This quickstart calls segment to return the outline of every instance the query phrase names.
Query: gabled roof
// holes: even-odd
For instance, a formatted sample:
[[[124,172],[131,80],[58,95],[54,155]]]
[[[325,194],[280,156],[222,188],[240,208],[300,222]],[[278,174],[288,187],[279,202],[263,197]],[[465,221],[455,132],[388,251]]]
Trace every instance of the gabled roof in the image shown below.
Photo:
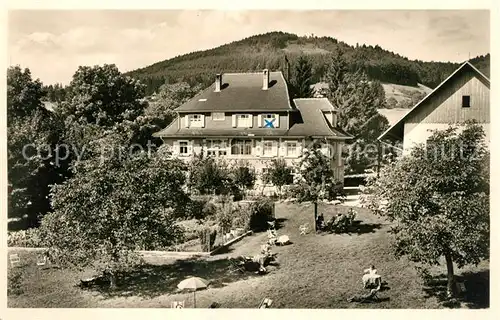
[[[353,137],[341,129],[332,127],[325,118],[324,111],[334,111],[334,108],[326,98],[310,98],[308,99],[294,99],[293,102],[299,112],[292,112],[289,114],[291,123],[290,129],[286,128],[277,128],[273,129],[267,128],[235,128],[231,127],[222,129],[202,128],[186,128],[179,125],[179,118],[177,118],[166,128],[154,134],[155,137],[175,138],[204,137],[295,137],[323,137],[343,140],[352,138]]]
[[[417,109],[434,96],[436,95],[436,92],[440,91],[442,87],[452,79],[456,77],[459,73],[469,68],[471,70],[479,76],[489,87],[490,83],[490,79],[482,73],[470,63],[466,61],[458,68],[447,78],[442,82],[432,91],[420,101],[401,118],[388,129],[378,137],[378,141],[379,140],[392,136],[392,137],[401,138],[403,134],[405,120],[409,117],[409,115],[414,113]]]
[[[235,111],[243,112],[254,111],[289,111],[294,110],[290,104],[287,86],[283,76],[281,72],[269,72],[269,87],[266,91],[262,89],[263,79],[263,73],[228,73],[222,74],[222,84],[220,92],[215,92],[215,82],[193,98],[176,109],[177,112],[202,112]]]
[[[300,98],[292,100],[300,113],[298,116],[302,119],[301,123],[296,121],[301,119],[296,119],[290,129],[288,135],[295,136],[329,137],[334,137],[344,139],[349,139],[353,137],[341,129],[336,127],[332,127],[325,117],[324,111],[336,111],[327,98]]]

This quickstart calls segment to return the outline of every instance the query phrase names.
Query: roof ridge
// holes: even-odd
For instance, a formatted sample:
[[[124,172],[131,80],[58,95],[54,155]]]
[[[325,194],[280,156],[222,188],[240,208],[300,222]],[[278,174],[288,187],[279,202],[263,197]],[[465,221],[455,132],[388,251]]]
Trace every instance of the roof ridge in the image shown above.
[[[468,61],[466,61],[453,72],[444,80],[430,92],[423,98],[418,102],[404,115],[400,119],[381,134],[376,140],[380,139],[384,136],[389,132],[401,122],[411,113],[415,110],[425,101],[436,92],[441,89],[441,87],[456,75],[460,71],[466,66],[470,67],[477,73],[488,81],[488,83],[490,82],[489,78],[488,78],[483,74]]]

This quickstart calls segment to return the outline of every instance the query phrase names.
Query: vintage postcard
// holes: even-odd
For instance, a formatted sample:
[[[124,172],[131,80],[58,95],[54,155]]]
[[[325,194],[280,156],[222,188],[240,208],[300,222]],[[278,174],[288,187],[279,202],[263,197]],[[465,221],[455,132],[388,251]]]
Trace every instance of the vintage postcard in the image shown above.
[[[196,8],[45,8],[7,10],[6,21],[5,140],[5,251],[5,320],[33,309],[76,309],[149,309],[156,315],[182,317],[195,309],[333,309],[438,309],[492,309],[491,287],[490,154],[492,147],[490,80],[493,74],[490,8],[359,8],[286,8],[279,8]]]

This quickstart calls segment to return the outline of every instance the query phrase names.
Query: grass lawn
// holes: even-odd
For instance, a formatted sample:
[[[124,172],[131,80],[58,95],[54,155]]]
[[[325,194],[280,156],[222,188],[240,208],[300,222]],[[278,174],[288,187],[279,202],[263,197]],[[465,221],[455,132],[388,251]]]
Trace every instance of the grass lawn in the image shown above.
[[[260,276],[250,273],[230,273],[227,257],[242,255],[254,255],[260,251],[260,247],[267,239],[267,233],[254,234],[231,246],[226,253],[202,259],[174,260],[150,260],[147,265],[119,279],[119,288],[112,293],[105,290],[83,290],[74,286],[82,276],[90,275],[91,271],[78,273],[59,269],[41,269],[33,262],[36,258],[32,252],[18,252],[25,266],[17,269],[21,274],[18,293],[8,293],[8,307],[146,307],[169,308],[172,301],[185,301],[187,307],[192,306],[192,293],[177,293],[176,284],[188,276],[199,276],[211,281],[211,288],[196,293],[197,307],[207,307],[216,300],[224,308],[255,308],[264,297],[274,300],[272,308],[442,308],[441,298],[445,291],[445,267],[433,268],[432,273],[436,277],[433,285],[427,287],[419,278],[413,265],[405,259],[395,260],[389,245],[389,224],[364,209],[356,208],[360,222],[356,230],[349,234],[314,234],[300,235],[298,226],[307,222],[313,227],[313,207],[309,204],[276,204],[276,216],[279,220],[278,235],[287,234],[293,243],[282,247],[273,247],[272,251],[278,253],[279,266],[270,266],[268,274]],[[466,280],[469,295],[461,302],[461,307],[478,308],[489,306],[489,264],[486,260],[477,267],[471,267],[458,271],[458,277]],[[372,264],[376,266],[388,288],[378,294],[382,301],[368,304],[348,303],[346,299],[354,295],[368,292],[362,288],[361,278],[363,270]],[[339,211],[346,211],[350,207],[319,204],[319,212],[325,213],[325,220]]]

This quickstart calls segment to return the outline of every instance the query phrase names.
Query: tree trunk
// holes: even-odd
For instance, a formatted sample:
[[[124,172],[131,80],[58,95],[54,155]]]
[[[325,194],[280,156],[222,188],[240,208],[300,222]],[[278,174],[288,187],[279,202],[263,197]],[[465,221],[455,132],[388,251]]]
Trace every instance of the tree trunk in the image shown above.
[[[108,275],[110,282],[110,288],[111,290],[115,290],[117,287],[116,280],[116,276],[114,272],[110,271],[109,270]]]
[[[377,177],[378,179],[380,175],[381,162],[382,154],[381,156],[382,150],[380,141],[378,141],[377,144]]]
[[[454,296],[455,292],[454,269],[451,254],[447,253],[445,256],[447,268],[447,294],[448,298],[450,298]]]
[[[314,204],[314,229],[316,233],[317,229],[317,222],[316,224],[317,219],[318,207],[317,201],[315,201]]]

